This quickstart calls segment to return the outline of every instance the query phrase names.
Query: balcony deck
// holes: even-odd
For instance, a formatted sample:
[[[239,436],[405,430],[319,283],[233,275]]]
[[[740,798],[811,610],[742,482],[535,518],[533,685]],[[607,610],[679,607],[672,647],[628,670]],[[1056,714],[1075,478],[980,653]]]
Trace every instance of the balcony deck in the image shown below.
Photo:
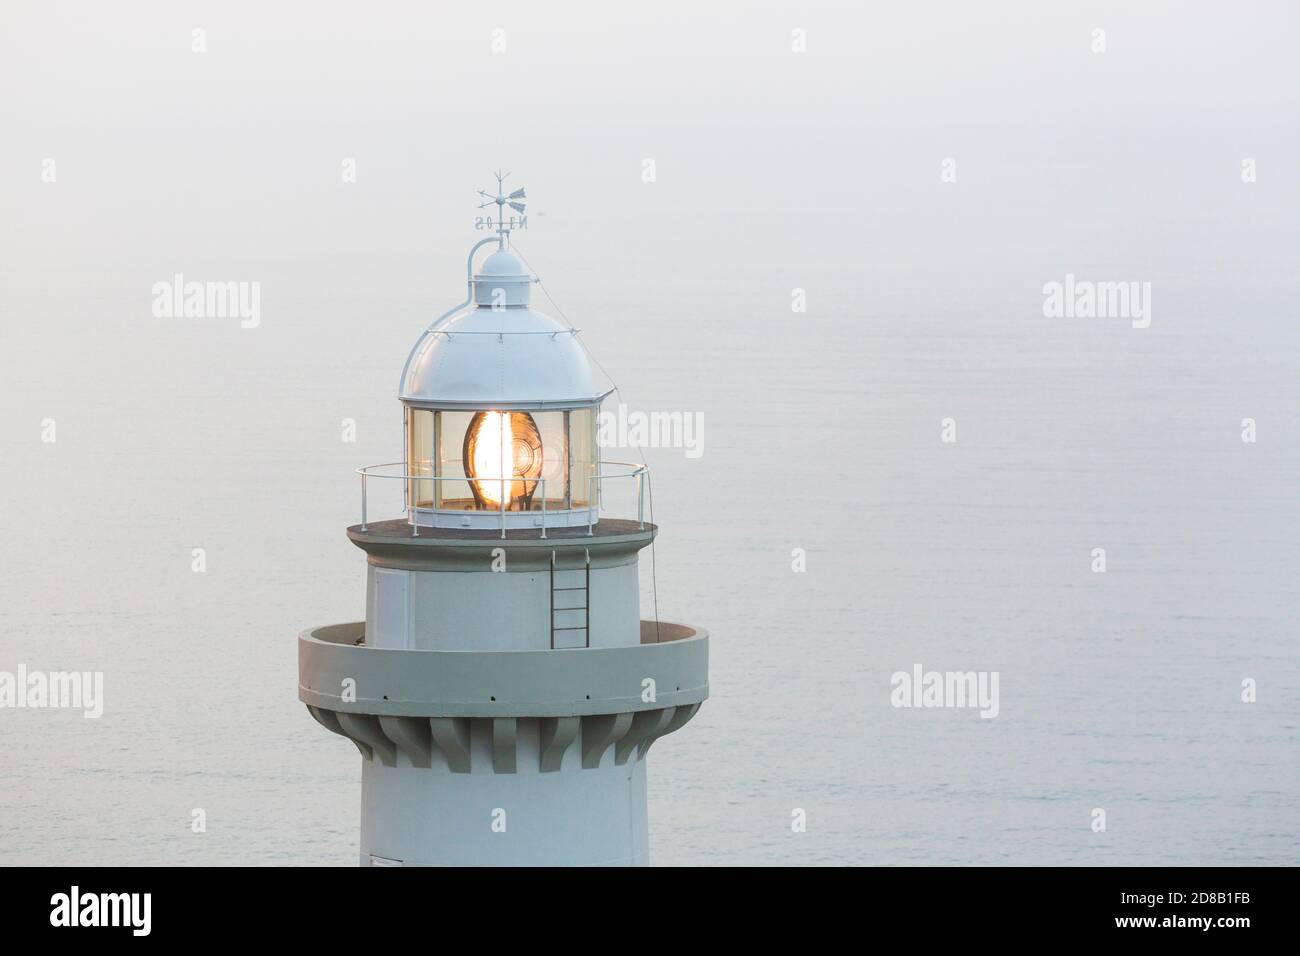
[[[633,554],[651,543],[658,532],[657,526],[647,521],[643,529],[636,520],[604,518],[593,525],[590,535],[586,525],[548,529],[544,539],[539,528],[507,529],[504,539],[500,530],[420,527],[419,536],[413,536],[411,524],[402,519],[371,522],[364,532],[359,524],[347,528],[348,539],[368,554],[371,565],[415,570],[482,570],[490,566],[499,550],[506,551],[510,571],[533,571],[550,569],[553,553],[564,569],[589,563],[594,569],[634,561]]]
[[[575,544],[584,541],[649,536],[653,537],[657,532],[657,526],[647,521],[643,530],[639,521],[619,518],[604,518],[592,525],[590,535],[586,524],[569,527],[547,527],[544,540],[540,528],[506,529],[504,540],[500,528],[482,529],[450,528],[420,526],[418,537],[413,535],[412,525],[404,518],[388,520],[369,522],[364,532],[361,525],[350,526],[347,530],[349,538],[359,543],[364,540],[387,541],[398,539],[411,543],[444,544],[451,542],[468,542],[489,544],[493,542],[537,542],[543,547],[552,541],[563,541],[567,544]]]

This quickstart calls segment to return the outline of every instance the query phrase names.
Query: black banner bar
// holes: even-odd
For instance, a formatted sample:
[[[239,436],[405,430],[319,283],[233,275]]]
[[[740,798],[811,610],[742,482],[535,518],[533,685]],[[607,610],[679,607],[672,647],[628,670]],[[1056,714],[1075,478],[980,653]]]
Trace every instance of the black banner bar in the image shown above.
[[[819,931],[844,930],[862,938],[908,926],[922,929],[926,943],[950,938],[971,940],[974,926],[983,941],[1132,937],[1136,941],[1181,944],[1198,938],[1228,945],[1258,932],[1275,933],[1289,925],[1295,872],[1287,869],[1182,868],[1008,869],[738,869],[581,871],[405,869],[181,869],[47,868],[7,870],[9,887],[0,899],[7,940],[77,934],[78,942],[168,940],[334,942],[352,931],[370,938],[385,925],[400,937],[420,929],[409,920],[439,919],[438,911],[451,906],[460,917],[476,912],[505,923],[492,929],[550,926],[557,918],[587,927],[593,919],[629,929],[644,921],[648,933],[665,920],[721,920],[734,929],[737,916],[753,931],[768,922],[817,920]]]

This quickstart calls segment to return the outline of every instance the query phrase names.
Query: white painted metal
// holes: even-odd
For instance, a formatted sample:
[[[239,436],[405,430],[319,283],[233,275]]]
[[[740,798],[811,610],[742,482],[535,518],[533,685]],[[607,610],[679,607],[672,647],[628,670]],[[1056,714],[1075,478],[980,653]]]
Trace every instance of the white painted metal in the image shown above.
[[[423,336],[414,353],[400,390],[400,399],[411,406],[499,408],[512,403],[528,407],[594,404],[600,397],[585,350],[577,339],[577,331],[530,307],[514,306],[498,309],[481,304],[452,317]]]
[[[596,387],[587,353],[577,339],[578,331],[529,306],[532,277],[516,255],[500,249],[488,257],[471,281],[475,305],[440,321],[423,335],[409,358],[399,390],[401,400],[412,406],[497,408],[516,402],[528,407],[594,404],[601,396]]]
[[[484,510],[459,510],[424,508],[411,509],[411,522],[422,528],[457,528],[487,530],[496,530],[502,528],[531,528],[540,530],[546,528],[580,527],[600,518],[597,507],[570,509],[551,509],[544,513],[540,510],[523,512]],[[452,477],[439,480],[464,484],[464,478]]]
[[[478,305],[500,308],[504,307],[527,306],[530,301],[530,289],[533,279],[520,259],[510,251],[498,250],[485,260],[480,271],[473,279],[474,300]]]

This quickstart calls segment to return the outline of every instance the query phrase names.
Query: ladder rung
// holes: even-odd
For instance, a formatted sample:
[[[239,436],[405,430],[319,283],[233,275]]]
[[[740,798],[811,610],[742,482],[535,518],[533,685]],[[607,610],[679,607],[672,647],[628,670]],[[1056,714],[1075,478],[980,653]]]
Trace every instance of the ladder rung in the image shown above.
[[[557,552],[552,549],[550,566],[551,580],[551,648],[556,650],[556,634],[562,632],[582,632],[584,636],[584,644],[590,648],[590,578],[591,570],[589,549],[584,549],[584,566],[577,568],[557,568]],[[578,607],[557,607],[557,593],[583,593],[583,605]],[[571,587],[556,587],[556,574],[584,574],[583,585]],[[582,613],[585,621],[582,625],[557,627],[555,623],[559,614],[575,614]]]

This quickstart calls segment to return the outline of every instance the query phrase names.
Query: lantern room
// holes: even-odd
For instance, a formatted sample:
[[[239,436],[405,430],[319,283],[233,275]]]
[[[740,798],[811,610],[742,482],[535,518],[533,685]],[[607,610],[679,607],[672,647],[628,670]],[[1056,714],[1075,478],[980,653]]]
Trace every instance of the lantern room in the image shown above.
[[[402,377],[399,396],[405,408],[408,513],[414,525],[444,528],[524,528],[586,525],[596,518],[599,506],[599,454],[597,446],[597,418],[602,395],[597,393],[588,356],[574,329],[530,307],[532,277],[516,254],[499,247],[470,278],[471,300],[457,312],[431,326],[413,348]]]

